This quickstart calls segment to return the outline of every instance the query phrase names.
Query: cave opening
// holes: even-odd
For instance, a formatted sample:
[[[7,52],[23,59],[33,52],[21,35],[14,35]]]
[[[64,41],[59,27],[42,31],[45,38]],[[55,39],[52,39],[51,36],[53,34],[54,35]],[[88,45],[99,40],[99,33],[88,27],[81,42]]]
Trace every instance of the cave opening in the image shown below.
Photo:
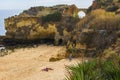
[[[61,38],[60,40],[59,38],[58,45],[62,45],[63,44],[63,40]]]

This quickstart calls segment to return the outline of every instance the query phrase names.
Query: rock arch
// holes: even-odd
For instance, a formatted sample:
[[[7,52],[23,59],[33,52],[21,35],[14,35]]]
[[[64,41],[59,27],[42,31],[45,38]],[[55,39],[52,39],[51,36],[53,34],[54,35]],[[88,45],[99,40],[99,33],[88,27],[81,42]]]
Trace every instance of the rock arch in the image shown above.
[[[81,11],[78,12],[78,17],[81,18],[85,17],[86,15],[86,13],[85,12],[81,10]]]

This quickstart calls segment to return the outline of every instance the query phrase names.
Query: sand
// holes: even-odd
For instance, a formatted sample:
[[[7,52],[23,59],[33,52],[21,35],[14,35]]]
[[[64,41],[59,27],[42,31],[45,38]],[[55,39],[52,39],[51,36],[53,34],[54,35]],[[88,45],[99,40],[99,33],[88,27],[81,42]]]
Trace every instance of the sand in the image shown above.
[[[62,51],[64,52],[65,51],[65,47],[61,46],[43,45],[41,45],[35,48],[26,48],[16,49],[12,54],[4,56],[5,57],[0,57],[0,80],[63,80],[65,79],[65,75],[67,75],[67,72],[65,68],[65,65],[74,65],[78,63],[80,61],[77,59],[73,59],[75,60],[70,61],[67,59],[63,59],[59,61],[53,62],[49,62],[49,58],[52,56],[56,55]],[[48,72],[40,70],[45,68],[47,68],[45,67],[51,68],[54,70],[49,70]]]

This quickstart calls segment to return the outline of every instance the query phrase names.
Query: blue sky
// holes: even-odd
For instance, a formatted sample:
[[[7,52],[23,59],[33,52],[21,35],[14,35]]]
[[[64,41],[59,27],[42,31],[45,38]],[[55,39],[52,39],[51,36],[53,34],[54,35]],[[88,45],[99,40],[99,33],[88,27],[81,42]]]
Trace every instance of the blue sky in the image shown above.
[[[77,6],[77,7],[81,8],[85,8],[89,7],[92,3],[93,0],[1,0],[0,3],[0,9],[27,9],[33,6],[50,6],[58,4],[76,4]]]

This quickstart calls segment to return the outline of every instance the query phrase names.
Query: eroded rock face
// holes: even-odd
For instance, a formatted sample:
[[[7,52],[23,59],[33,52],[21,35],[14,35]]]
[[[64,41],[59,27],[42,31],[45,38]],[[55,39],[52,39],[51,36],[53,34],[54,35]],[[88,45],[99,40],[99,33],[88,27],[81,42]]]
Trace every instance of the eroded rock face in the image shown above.
[[[30,39],[45,38],[49,38],[49,35],[52,39],[53,37],[52,35],[56,33],[57,31],[55,25],[56,24],[48,24],[48,25],[47,29],[43,28],[45,27],[40,24],[40,19],[37,17],[19,17],[21,18],[17,17],[11,17],[13,18],[8,18],[5,23],[6,29],[7,30],[6,35],[7,38],[23,39]],[[9,27],[6,26],[10,25],[9,26]]]
[[[21,15],[15,16],[10,17],[6,19],[5,20],[5,28],[7,32],[6,33],[6,38],[19,39],[27,40],[42,39],[51,38],[49,39],[54,39],[56,34],[62,36],[63,34],[63,30],[72,31],[74,26],[75,26],[76,22],[76,17],[79,15],[77,15],[79,11],[79,9],[74,5],[69,5],[71,6],[65,5],[57,5],[59,6],[47,7],[33,7],[28,10],[23,11],[23,12],[19,14]],[[53,20],[50,16],[54,16],[55,13],[56,19]],[[43,22],[43,16],[46,20],[47,17],[47,21],[45,22]],[[58,19],[57,21],[58,17],[60,17],[59,20]],[[59,15],[57,14],[58,12],[59,14]],[[51,20],[48,20],[49,19]]]

